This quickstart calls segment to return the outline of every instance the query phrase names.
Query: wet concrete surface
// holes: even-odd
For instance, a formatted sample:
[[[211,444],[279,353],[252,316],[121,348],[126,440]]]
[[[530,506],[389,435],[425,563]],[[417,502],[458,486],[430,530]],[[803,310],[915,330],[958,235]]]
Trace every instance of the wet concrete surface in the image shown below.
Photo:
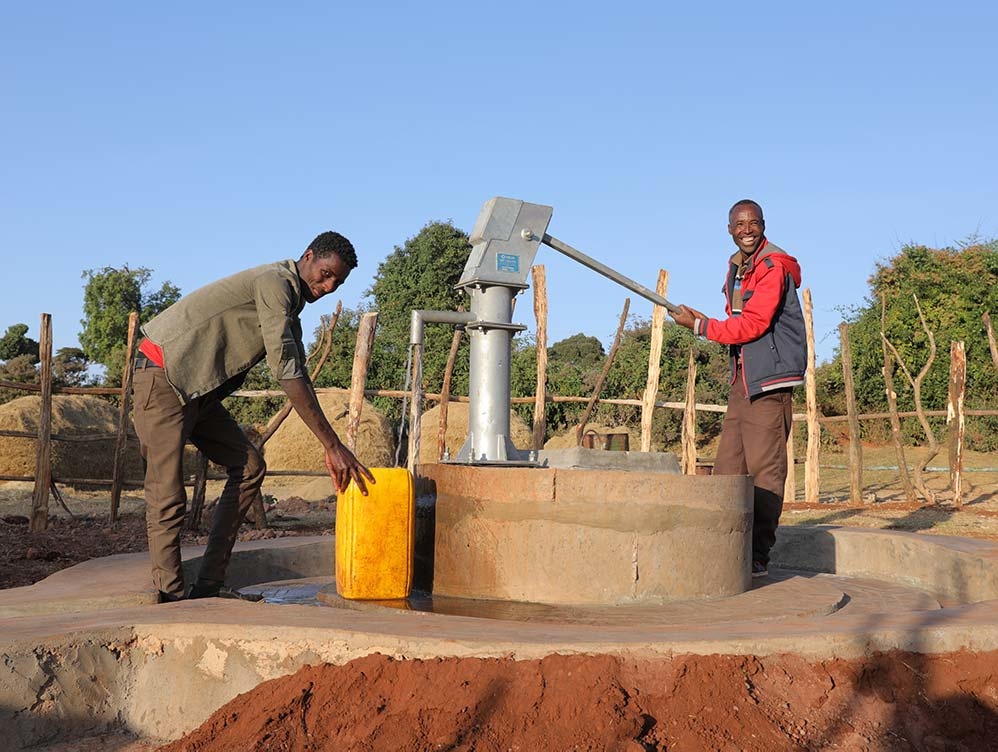
[[[902,611],[928,611],[942,607],[937,596],[918,589],[869,579],[773,569],[768,577],[754,580],[752,591],[726,598],[617,606],[558,606],[538,603],[449,597],[416,591],[406,600],[350,600],[337,595],[333,576],[269,583],[243,588],[243,592],[261,594],[266,603],[276,605],[312,605],[372,612],[410,612],[440,616],[455,616],[504,621],[600,626],[653,625],[687,626],[744,622],[749,613],[752,621],[775,621],[791,617],[827,617],[843,610],[851,614],[880,612],[886,608]]]

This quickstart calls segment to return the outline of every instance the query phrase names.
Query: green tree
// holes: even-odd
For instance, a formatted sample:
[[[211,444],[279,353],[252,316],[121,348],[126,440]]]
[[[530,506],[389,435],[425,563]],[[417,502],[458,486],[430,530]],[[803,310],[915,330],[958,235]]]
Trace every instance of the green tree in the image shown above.
[[[555,343],[548,348],[547,382],[546,389],[548,394],[563,396],[590,396],[606,357],[602,343],[594,336],[578,333]],[[518,336],[515,340],[511,364],[511,396],[533,396],[536,389],[536,344],[528,337]],[[545,405],[546,432],[549,437],[576,423],[585,407],[582,403],[552,402]],[[533,420],[533,404],[516,406],[518,414],[529,426]]]
[[[0,379],[7,381],[27,384],[39,382],[39,373],[37,367],[39,360],[39,343],[27,337],[28,325],[21,323],[10,325],[0,340],[0,361]],[[22,390],[3,387],[0,390],[0,403],[4,403],[29,393]]]
[[[601,367],[606,356],[606,351],[598,338],[580,332],[565,339],[555,343],[549,348],[549,363],[561,368],[573,368],[581,372],[588,372]]]
[[[333,387],[349,389],[351,385],[353,356],[356,343],[356,337],[360,319],[364,311],[359,308],[344,308],[332,333],[332,341],[326,362],[314,381],[316,387]],[[314,331],[314,338],[317,343],[322,335],[322,325]],[[322,315],[323,325],[328,325],[332,315]],[[381,337],[380,324],[376,335]],[[375,388],[369,379],[368,388]]]
[[[847,313],[858,408],[862,413],[886,410],[881,341],[881,298],[886,302],[886,335],[914,376],[920,371],[929,356],[929,343],[919,319],[914,299],[916,295],[936,345],[936,359],[921,385],[924,409],[944,409],[947,398],[950,342],[956,340],[965,341],[967,357],[967,408],[993,408],[998,400],[998,375],[993,367],[982,319],[983,312],[998,312],[998,241],[971,242],[956,248],[933,249],[919,245],[906,245],[898,255],[877,264],[869,280],[870,290],[865,305]],[[993,419],[977,419],[968,423],[968,444],[981,450],[998,448],[998,426]],[[841,357],[838,353],[831,364],[821,370],[819,381],[829,384],[821,407],[828,412],[841,412],[843,405],[835,398],[841,371]],[[914,410],[912,389],[898,368],[893,376],[900,411]],[[916,421],[905,421],[905,432],[915,441],[923,440]]]
[[[82,330],[79,334],[79,341],[84,354],[89,360],[106,366],[106,383],[119,382],[123,367],[129,314],[133,311],[139,312],[140,322],[144,323],[180,298],[180,289],[167,281],[155,290],[150,288],[152,271],[144,267],[132,269],[126,265],[121,268],[105,267],[95,270],[85,270],[81,276],[85,279]]]
[[[695,337],[685,329],[666,322],[663,331],[662,352],[657,400],[683,401],[686,389],[689,355],[692,348],[697,369],[695,393],[698,402],[724,404],[728,396],[729,366],[726,347]],[[647,384],[648,364],[651,348],[651,323],[648,319],[634,318],[626,326],[613,366],[608,375],[604,392],[622,398],[641,399]],[[670,409],[655,409],[652,427],[653,444],[662,448],[676,446],[681,436],[682,411]],[[600,406],[599,415],[602,422],[628,426],[640,430],[640,407]],[[701,445],[708,443],[719,433],[722,416],[718,413],[698,413],[697,435]]]
[[[666,324],[663,334],[663,347],[658,400],[682,401],[685,394],[689,351],[692,346],[698,369],[696,392],[698,402],[722,404],[727,400],[729,367],[726,348],[693,336],[682,328]],[[555,343],[549,349],[547,393],[567,396],[591,396],[608,356],[597,337],[580,333]],[[651,323],[647,319],[631,318],[623,332],[616,356],[601,393],[603,397],[640,399],[646,387],[651,340]],[[512,384],[514,397],[534,394],[536,376],[536,347],[528,346],[514,352]],[[682,416],[681,411],[657,409],[655,413],[652,430],[654,445],[661,447],[672,447],[679,441]],[[581,403],[549,403],[546,408],[546,430],[549,437],[577,424],[586,406]],[[590,419],[599,423],[640,429],[640,408],[635,406],[600,405]],[[719,434],[722,415],[717,413],[701,413],[698,417],[698,437],[703,445]],[[532,404],[519,407],[520,415],[529,423],[532,419]]]
[[[377,335],[374,342],[368,378],[370,388],[401,389],[405,381],[411,311],[415,309],[456,310],[460,305],[468,306],[467,298],[454,288],[460,277],[471,248],[466,234],[448,222],[431,222],[393,251],[379,266],[372,284],[367,292],[373,309],[379,312]],[[423,359],[424,387],[437,392],[441,386],[453,331],[452,327],[430,324],[425,329]],[[455,367],[451,389],[455,393],[467,392],[468,384],[468,345],[465,337]],[[396,399],[379,404],[394,422],[399,419],[400,404]]]
[[[9,360],[20,356],[27,355],[33,358],[33,363],[39,362],[39,343],[25,336],[29,328],[25,323],[10,325],[0,340],[0,360]]]
[[[0,379],[11,382],[30,384],[37,384],[40,379],[39,373],[36,367],[38,357],[28,354],[14,356],[0,365]],[[29,392],[14,388],[0,387],[0,404],[29,394]]]
[[[89,362],[81,348],[65,347],[59,349],[54,355],[52,364],[53,372],[53,383],[58,386],[86,386],[92,381],[87,372]]]

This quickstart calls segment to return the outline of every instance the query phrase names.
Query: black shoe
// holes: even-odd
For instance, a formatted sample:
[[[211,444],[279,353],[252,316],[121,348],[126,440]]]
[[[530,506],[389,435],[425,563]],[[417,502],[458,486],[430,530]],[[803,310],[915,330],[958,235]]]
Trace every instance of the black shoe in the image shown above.
[[[759,561],[753,561],[751,575],[754,578],[759,578],[768,576],[768,566]]]
[[[222,585],[216,597],[230,599],[241,600],[251,602],[259,602],[263,600],[263,595],[256,593],[244,593],[238,590],[232,589]]]
[[[178,602],[184,599],[184,596],[179,596],[162,591],[157,591],[157,603],[160,604]]]
[[[263,600],[263,596],[259,594],[247,593],[242,593],[238,591],[219,584],[213,584],[207,585],[195,584],[191,588],[187,595],[187,599],[216,598],[220,598],[242,600],[252,602],[257,602]]]

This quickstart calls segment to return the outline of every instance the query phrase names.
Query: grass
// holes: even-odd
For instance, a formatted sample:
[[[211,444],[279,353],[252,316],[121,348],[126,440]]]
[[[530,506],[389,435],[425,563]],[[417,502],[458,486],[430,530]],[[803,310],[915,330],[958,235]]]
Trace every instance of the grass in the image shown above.
[[[853,504],[850,499],[849,455],[843,452],[825,451],[820,454],[819,503],[804,503],[804,465],[796,466],[796,499],[786,502],[781,524],[828,524],[865,527],[993,539],[998,539],[998,458],[993,454],[967,452],[964,460],[963,505],[957,508],[953,503],[945,448],[930,462],[930,467],[944,469],[924,473],[926,486],[938,494],[938,503],[932,504],[921,498],[910,500],[905,497],[897,469],[897,459],[894,448],[889,445],[863,448],[863,465],[866,469],[863,474],[863,504]],[[909,467],[922,460],[927,450],[923,448],[906,448],[905,459]]]

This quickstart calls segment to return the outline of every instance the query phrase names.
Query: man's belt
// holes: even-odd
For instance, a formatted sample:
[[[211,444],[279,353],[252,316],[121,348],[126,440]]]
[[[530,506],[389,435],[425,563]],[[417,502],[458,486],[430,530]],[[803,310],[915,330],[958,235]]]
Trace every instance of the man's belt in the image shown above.
[[[136,370],[143,370],[147,368],[161,368],[144,354],[140,352],[135,355],[134,363]]]

